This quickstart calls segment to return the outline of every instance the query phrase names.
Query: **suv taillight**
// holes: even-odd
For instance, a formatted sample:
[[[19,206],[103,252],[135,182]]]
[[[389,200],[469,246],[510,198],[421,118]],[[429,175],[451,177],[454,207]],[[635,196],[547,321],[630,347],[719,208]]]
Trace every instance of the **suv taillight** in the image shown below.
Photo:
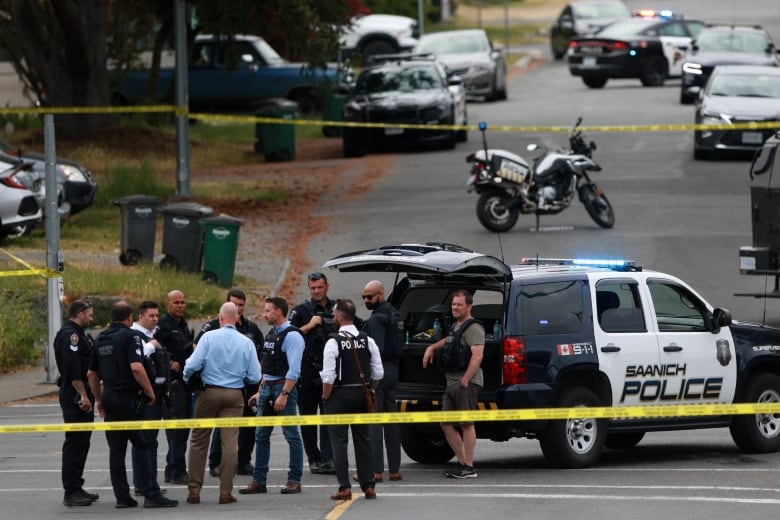
[[[505,385],[510,384],[522,384],[528,382],[527,359],[523,336],[510,336],[503,339],[503,382]]]

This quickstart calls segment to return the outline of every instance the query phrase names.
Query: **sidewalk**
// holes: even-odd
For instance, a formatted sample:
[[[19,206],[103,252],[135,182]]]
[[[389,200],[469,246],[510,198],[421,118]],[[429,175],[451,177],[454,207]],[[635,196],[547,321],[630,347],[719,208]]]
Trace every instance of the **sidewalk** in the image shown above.
[[[56,384],[44,382],[46,376],[43,361],[41,361],[38,365],[31,367],[19,370],[13,373],[0,375],[0,407],[9,402],[48,396],[52,396],[56,401],[56,395],[58,391]]]

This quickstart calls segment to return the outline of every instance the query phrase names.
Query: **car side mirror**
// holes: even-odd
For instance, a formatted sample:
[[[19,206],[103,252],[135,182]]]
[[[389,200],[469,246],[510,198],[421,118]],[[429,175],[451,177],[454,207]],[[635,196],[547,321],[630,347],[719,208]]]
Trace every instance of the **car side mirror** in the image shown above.
[[[536,144],[532,143],[533,144],[528,144],[526,148],[529,151],[534,151],[538,149],[540,147]]]
[[[448,77],[448,85],[451,86],[458,86],[462,84],[463,84],[463,80],[461,76],[457,75],[453,75]]]
[[[702,89],[700,86],[692,86],[686,89],[686,93],[689,97],[693,98],[697,98],[701,99]]]
[[[715,308],[713,311],[711,321],[712,327],[712,331],[715,335],[720,332],[720,328],[729,326],[732,322],[732,316],[729,310],[720,308]]]

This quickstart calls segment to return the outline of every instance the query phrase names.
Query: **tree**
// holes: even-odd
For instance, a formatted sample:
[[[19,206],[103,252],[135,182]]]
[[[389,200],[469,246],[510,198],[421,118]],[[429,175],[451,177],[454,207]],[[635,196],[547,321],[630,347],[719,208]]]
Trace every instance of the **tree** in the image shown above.
[[[154,33],[152,68],[158,68],[163,45],[172,40],[173,0],[0,0],[0,40],[31,96],[54,107],[87,106],[106,106],[110,104],[110,78],[106,64],[113,63],[119,73],[137,58],[143,47],[138,45]],[[313,66],[323,66],[336,52],[338,45],[338,27],[348,22],[350,15],[363,9],[362,0],[234,0],[226,3],[209,0],[191,0],[190,34],[205,31],[227,36],[240,33],[257,34],[283,43],[287,54],[299,57]],[[58,138],[87,137],[106,128],[111,122],[110,115],[96,114],[59,115],[55,119]]]

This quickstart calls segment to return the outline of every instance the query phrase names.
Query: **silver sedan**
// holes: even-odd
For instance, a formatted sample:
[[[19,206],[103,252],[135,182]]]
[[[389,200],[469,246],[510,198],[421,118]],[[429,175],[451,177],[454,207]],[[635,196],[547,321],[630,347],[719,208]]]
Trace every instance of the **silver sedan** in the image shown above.
[[[427,34],[420,38],[413,52],[419,54],[435,54],[438,60],[446,65],[450,76],[457,75],[463,80],[468,97],[483,97],[488,100],[502,100],[507,98],[506,74],[507,70],[502,50],[495,48],[483,29],[471,29],[439,32]]]

